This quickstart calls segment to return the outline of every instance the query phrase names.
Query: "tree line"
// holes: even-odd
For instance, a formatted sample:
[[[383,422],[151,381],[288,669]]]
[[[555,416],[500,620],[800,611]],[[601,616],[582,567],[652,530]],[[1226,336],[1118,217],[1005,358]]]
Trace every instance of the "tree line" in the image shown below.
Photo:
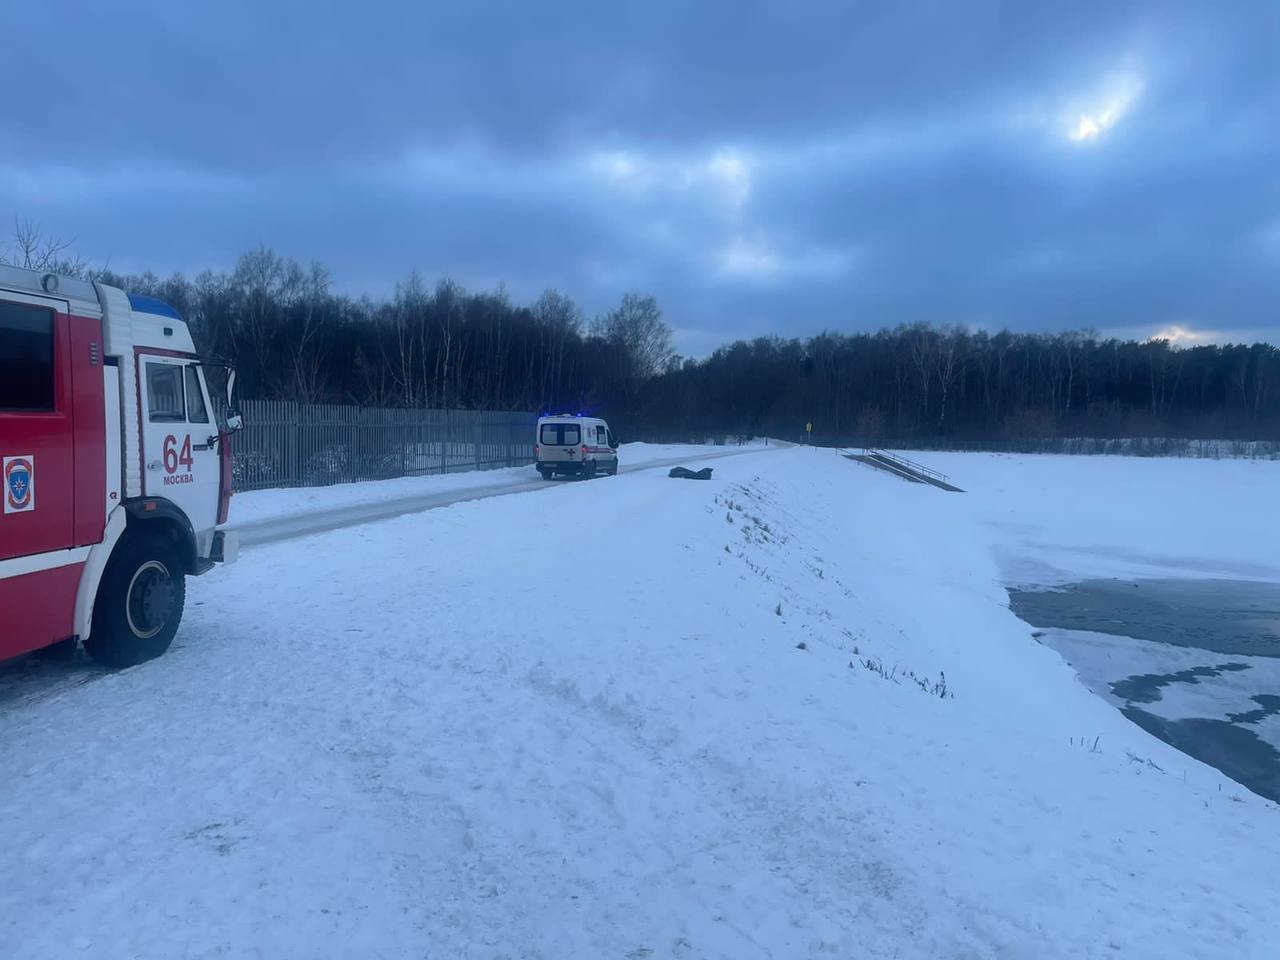
[[[100,279],[169,301],[187,319],[200,352],[233,360],[239,373],[243,397],[319,403],[347,403],[383,407],[504,410],[577,410],[635,397],[639,385],[658,372],[671,353],[670,333],[653,298],[627,293],[616,308],[588,323],[578,305],[566,295],[549,289],[530,305],[515,305],[505,291],[469,292],[447,278],[429,287],[416,272],[398,285],[390,299],[355,298],[333,291],[328,271],[319,264],[304,266],[266,248],[244,254],[231,272],[204,272],[193,278],[100,274]]]
[[[654,298],[633,292],[590,323],[569,295],[549,289],[530,304],[514,304],[504,288],[474,293],[445,278],[431,285],[413,273],[386,298],[354,297],[335,291],[328,270],[260,248],[242,255],[230,271],[205,271],[192,278],[94,270],[30,224],[20,224],[13,243],[0,249],[0,261],[92,277],[171,302],[187,320],[200,351],[236,363],[242,397],[389,407],[591,412],[607,416],[624,437],[671,440],[750,434],[798,438],[810,422],[817,442],[840,443],[880,439],[1174,436],[1280,439],[1280,349],[1265,343],[1178,347],[1166,340],[1121,340],[1086,330],[1061,333],[990,333],[957,326],[910,325],[868,333],[824,333],[804,339],[768,337],[732,342],[704,359],[683,359],[674,354],[672,332]]]
[[[688,362],[653,379],[648,386],[646,421],[694,434],[727,430],[796,438],[810,421],[817,440],[834,443],[896,439],[952,438],[966,441],[1074,436],[1280,439],[1280,349],[1265,343],[1178,347],[1164,339],[1141,341],[1102,337],[1091,331],[1056,333],[998,333],[917,324],[871,333],[825,333],[806,339],[761,338],[729,344],[704,361]]]

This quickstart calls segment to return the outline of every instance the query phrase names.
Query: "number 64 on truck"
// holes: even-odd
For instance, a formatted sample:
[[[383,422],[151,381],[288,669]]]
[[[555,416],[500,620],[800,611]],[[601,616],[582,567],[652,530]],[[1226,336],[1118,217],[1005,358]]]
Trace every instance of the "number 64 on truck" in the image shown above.
[[[234,562],[238,551],[235,533],[225,529],[232,490],[231,434],[242,426],[233,404],[234,371],[224,362],[198,356],[186,324],[169,304],[98,283],[0,265],[0,609],[0,660],[62,642],[79,640],[94,659],[113,667],[132,666],[165,652],[176,633],[185,603],[185,577],[206,572],[217,562]],[[214,367],[226,367],[225,417],[214,410],[207,375]]]

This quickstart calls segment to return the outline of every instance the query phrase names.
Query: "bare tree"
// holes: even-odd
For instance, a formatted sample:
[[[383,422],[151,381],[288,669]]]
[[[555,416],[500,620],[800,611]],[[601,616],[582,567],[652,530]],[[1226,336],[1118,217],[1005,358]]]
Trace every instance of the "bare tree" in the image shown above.
[[[314,262],[302,280],[300,297],[301,321],[296,335],[289,341],[288,348],[291,364],[292,388],[297,401],[309,403],[317,402],[324,394],[326,373],[324,361],[325,347],[325,325],[320,313],[329,297],[329,272],[321,264]]]
[[[643,379],[656,375],[663,370],[673,353],[671,328],[662,320],[662,312],[654,298],[627,292],[618,308],[598,318],[593,325],[592,333],[622,348],[632,362],[634,376]]]
[[[938,421],[939,428],[944,427],[946,421],[948,400],[951,391],[967,360],[967,335],[962,327],[955,327],[944,331],[938,339],[934,355],[935,377],[940,387],[940,411]]]
[[[927,419],[929,404],[931,382],[935,371],[935,356],[938,345],[938,336],[935,330],[926,324],[921,323],[910,326],[905,332],[909,347],[911,359],[919,378],[920,387],[919,404],[919,419],[922,423]]]
[[[39,225],[30,220],[20,220],[15,217],[13,237],[11,242],[0,247],[0,264],[7,264],[38,271],[49,272],[64,276],[81,278],[88,274],[88,265],[84,259],[70,251],[75,241],[46,234]]]
[[[392,319],[394,335],[394,356],[387,358],[384,354],[384,365],[390,368],[390,375],[403,405],[409,407],[424,406],[427,402],[427,345],[425,341],[425,329],[428,299],[419,274],[415,270],[406,282],[397,285],[392,306]]]
[[[237,322],[230,327],[237,353],[249,353],[253,360],[253,377],[262,391],[273,392],[272,348],[281,313],[292,285],[291,269],[297,270],[296,263],[287,262],[270,248],[261,247],[240,257],[230,279],[237,299]]]
[[[531,312],[541,334],[545,334],[547,344],[541,376],[541,389],[539,400],[545,403],[559,398],[561,391],[565,390],[565,356],[570,342],[575,342],[580,338],[583,325],[583,315],[576,303],[570,298],[553,289],[547,289],[532,306]]]
[[[436,316],[440,340],[437,382],[439,390],[437,406],[442,409],[447,408],[450,401],[456,402],[457,394],[460,390],[460,376],[454,374],[452,370],[461,370],[463,358],[460,354],[464,346],[460,333],[461,302],[465,296],[464,290],[453,280],[446,278],[437,283],[433,306]],[[451,379],[457,388],[457,392],[450,392]]]

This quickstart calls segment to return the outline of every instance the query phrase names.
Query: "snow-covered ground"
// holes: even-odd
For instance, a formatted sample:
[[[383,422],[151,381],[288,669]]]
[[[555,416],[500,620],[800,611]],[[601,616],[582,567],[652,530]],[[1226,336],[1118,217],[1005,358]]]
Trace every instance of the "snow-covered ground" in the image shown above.
[[[159,661],[0,710],[0,744],[7,770],[0,811],[10,869],[0,893],[0,942],[10,957],[948,957],[1273,957],[1280,811],[1124,720],[1009,611],[1002,584],[1124,568],[1268,569],[1269,499],[1280,464],[1107,460],[919,456],[953,475],[966,495],[901,482],[820,450],[796,448],[724,458],[710,482],[675,481],[656,470],[465,504],[246,551],[239,564],[190,584],[188,616],[173,650]],[[1250,516],[1250,535],[1216,529]]]
[[[1199,577],[1280,580],[1280,509],[1276,509],[1276,491],[1280,489],[1280,463],[1267,461],[908,452],[907,456],[950,475],[966,492],[964,509],[984,525],[998,553],[1001,573],[1010,584],[1054,584],[1092,577]]]
[[[539,479],[532,466],[516,467],[399,478],[382,481],[314,487],[259,490],[234,494],[232,501],[231,525],[236,526],[345,508],[405,500],[424,495],[504,487],[525,481],[535,481]],[[630,443],[619,448],[619,461],[623,467],[637,467],[681,457],[695,458],[742,449],[737,447],[666,444]]]

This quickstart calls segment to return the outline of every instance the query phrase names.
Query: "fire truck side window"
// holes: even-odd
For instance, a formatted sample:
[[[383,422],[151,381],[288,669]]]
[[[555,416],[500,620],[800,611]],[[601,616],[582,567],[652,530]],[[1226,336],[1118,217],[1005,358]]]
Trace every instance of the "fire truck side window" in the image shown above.
[[[149,416],[150,422],[183,422],[185,418],[183,384],[183,367],[171,364],[147,363],[147,387]]]
[[[200,384],[196,365],[190,365],[185,367],[187,410],[187,420],[191,423],[209,423],[209,418]]]
[[[0,301],[0,410],[50,411],[54,409],[53,311],[46,308]]]

